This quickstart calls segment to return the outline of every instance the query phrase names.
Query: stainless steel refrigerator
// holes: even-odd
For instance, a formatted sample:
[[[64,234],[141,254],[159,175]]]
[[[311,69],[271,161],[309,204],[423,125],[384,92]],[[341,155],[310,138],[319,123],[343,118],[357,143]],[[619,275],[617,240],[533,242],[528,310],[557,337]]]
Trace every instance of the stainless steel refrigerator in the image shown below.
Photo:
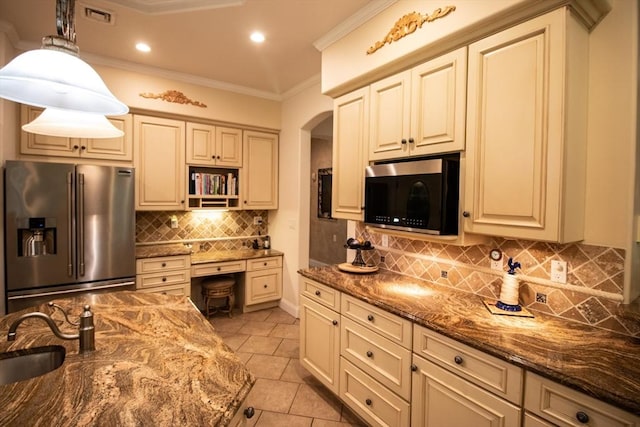
[[[135,288],[135,235],[134,168],[16,161],[7,161],[5,169],[5,261],[7,310],[11,312],[56,298],[71,296],[80,292],[100,292]]]

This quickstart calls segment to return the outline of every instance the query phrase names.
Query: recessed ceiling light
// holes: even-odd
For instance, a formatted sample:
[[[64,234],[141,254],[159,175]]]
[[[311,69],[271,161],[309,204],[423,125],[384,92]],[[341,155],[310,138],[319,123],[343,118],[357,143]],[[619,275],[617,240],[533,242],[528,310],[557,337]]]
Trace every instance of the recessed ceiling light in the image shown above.
[[[250,36],[250,38],[253,42],[257,43],[261,43],[265,41],[265,37],[264,34],[258,31],[254,31]]]
[[[145,52],[150,52],[151,50],[150,46],[148,44],[141,42],[140,42],[136,44],[136,48],[138,51]]]

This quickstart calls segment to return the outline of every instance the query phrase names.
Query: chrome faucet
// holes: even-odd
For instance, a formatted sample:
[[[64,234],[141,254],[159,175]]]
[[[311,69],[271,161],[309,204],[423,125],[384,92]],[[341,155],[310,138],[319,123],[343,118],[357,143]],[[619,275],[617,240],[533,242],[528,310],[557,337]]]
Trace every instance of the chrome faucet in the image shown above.
[[[16,337],[16,331],[19,325],[25,320],[29,318],[38,318],[44,320],[57,338],[65,340],[79,340],[79,353],[86,353],[95,350],[95,332],[93,315],[88,304],[83,307],[83,312],[80,316],[79,322],[71,322],[68,317],[66,312],[59,306],[49,302],[50,307],[60,309],[64,314],[66,321],[74,326],[79,326],[78,334],[68,334],[61,332],[57,325],[48,314],[40,312],[34,312],[26,313],[22,315],[12,323],[9,329],[7,337],[7,341],[14,341]]]

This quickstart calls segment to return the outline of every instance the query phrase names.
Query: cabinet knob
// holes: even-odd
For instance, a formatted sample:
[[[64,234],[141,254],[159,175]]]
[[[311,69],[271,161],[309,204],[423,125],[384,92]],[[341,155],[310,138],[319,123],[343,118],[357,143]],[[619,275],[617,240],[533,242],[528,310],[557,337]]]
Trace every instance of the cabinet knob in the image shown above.
[[[332,323],[335,327],[336,326],[338,325],[338,321],[337,320],[333,320]]]
[[[406,139],[402,139],[401,141],[401,145],[402,143],[403,145],[407,143],[407,140]]]
[[[215,157],[217,158],[215,159],[218,159],[219,161],[220,157],[219,155]]]
[[[78,145],[74,145],[73,148],[73,150],[75,150],[79,149],[79,146]]]
[[[166,277],[162,277],[162,282],[166,282],[167,278]]]
[[[248,407],[244,410],[244,414],[247,419],[248,419],[252,418],[255,414],[255,409],[252,407]]]
[[[221,267],[217,267],[217,271],[221,271]]]
[[[82,150],[86,150],[86,146],[81,146],[80,149]]]
[[[580,411],[576,413],[576,418],[580,423],[584,424],[588,423],[590,418],[589,418],[588,414],[582,411]]]
[[[366,399],[365,402],[367,406],[371,406],[372,404],[372,400],[370,399]]]
[[[408,142],[412,144],[413,143],[415,142],[414,138],[409,138]]]
[[[372,322],[374,320],[374,316],[371,314],[370,313],[367,317],[367,320]]]
[[[268,286],[269,285],[265,284],[262,286],[266,289]]]
[[[162,267],[166,267],[166,263],[164,261],[161,265]]]
[[[417,365],[413,364],[411,366],[411,371],[416,372],[418,369]]]
[[[367,357],[372,358],[373,356],[373,352],[371,351],[367,351],[366,354]]]
[[[321,294],[322,293],[318,290],[316,290],[315,293],[316,296],[320,296]]]
[[[266,266],[269,264],[266,262],[264,262],[263,265]]]
[[[462,215],[464,216],[462,217],[469,218],[471,216],[470,212],[466,211],[463,211]]]
[[[458,365],[459,365],[463,364],[464,360],[461,356],[457,355],[454,358],[454,362]]]

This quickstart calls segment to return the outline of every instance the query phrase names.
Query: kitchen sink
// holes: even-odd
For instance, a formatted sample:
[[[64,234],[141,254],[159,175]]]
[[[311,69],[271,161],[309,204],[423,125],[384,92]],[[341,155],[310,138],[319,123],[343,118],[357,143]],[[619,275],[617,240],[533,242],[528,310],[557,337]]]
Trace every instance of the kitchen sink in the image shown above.
[[[64,347],[56,345],[47,346],[16,350],[9,352],[0,353],[0,385],[4,385],[33,378],[52,371],[60,367],[64,361],[66,352]]]

